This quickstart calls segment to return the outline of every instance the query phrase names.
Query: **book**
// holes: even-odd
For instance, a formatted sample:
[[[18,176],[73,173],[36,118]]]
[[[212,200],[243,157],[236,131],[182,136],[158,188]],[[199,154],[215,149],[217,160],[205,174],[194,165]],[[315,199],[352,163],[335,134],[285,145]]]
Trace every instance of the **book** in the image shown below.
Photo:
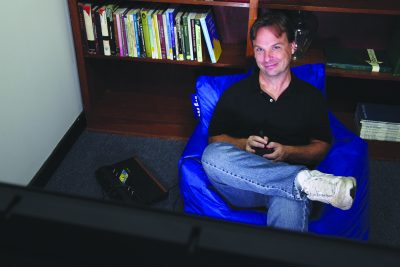
[[[387,56],[386,51],[382,50],[368,49],[349,48],[333,47],[328,47],[324,49],[326,60],[326,66],[333,68],[347,69],[352,70],[362,70],[372,72],[381,72],[390,73],[392,72],[392,68],[389,61]]]
[[[90,3],[81,3],[81,7],[83,12],[83,16],[85,28],[86,35],[87,51],[90,54],[96,54],[96,48],[95,31],[92,18],[92,4]]]
[[[156,59],[162,59],[161,50],[161,46],[159,28],[158,17],[158,13],[162,10],[156,9],[153,14],[153,21],[154,35],[155,41]]]
[[[210,8],[204,15],[200,17],[200,22],[205,42],[209,53],[210,59],[212,63],[216,63],[219,59],[222,53],[222,49],[220,41],[212,11]]]
[[[155,11],[156,13],[156,9],[150,9],[148,12],[148,17],[147,15],[148,21],[148,25],[149,35],[151,54],[151,58],[156,59],[157,57],[157,49],[155,37],[155,31],[153,21],[153,15]]]
[[[100,11],[102,8],[101,6],[97,6],[92,8],[92,17],[94,28],[96,43],[96,54],[100,55],[104,55],[104,38],[102,32],[102,24],[100,15]]]
[[[123,13],[127,11],[127,8],[120,7],[122,8],[118,8],[114,13],[114,20],[116,36],[118,41],[117,46],[118,48],[119,56],[125,56],[125,43],[126,39],[124,39],[125,30],[122,28],[124,28],[124,24],[122,23],[123,19]]]
[[[357,103],[356,113],[360,122],[372,122],[387,123],[391,123],[400,124],[400,105],[387,105],[383,104],[365,103]]]
[[[167,13],[167,10],[163,10],[165,11],[162,14],[162,19],[163,29],[165,48],[165,54],[167,59],[172,59],[172,57],[170,57],[170,45],[171,47],[170,41],[170,37],[168,31],[169,26],[169,22],[166,20],[169,20]]]
[[[400,141],[400,106],[394,105],[389,105],[366,103],[358,103],[355,114],[356,123],[361,138],[366,139],[372,140],[391,141]]]
[[[187,30],[188,34],[189,46],[188,44],[189,50],[189,56],[188,60],[196,60],[194,54],[196,54],[195,40],[194,25],[194,17],[195,17],[197,13],[192,11],[193,12],[189,12],[187,19],[188,21],[188,25]]]
[[[176,36],[177,34],[175,24],[175,17],[178,10],[179,5],[171,5],[167,10],[168,31],[169,35],[170,47],[170,52],[169,50],[170,57],[172,60],[176,60],[177,59],[176,46]]]
[[[189,37],[188,32],[188,17],[190,12],[189,11],[185,11],[182,16],[182,35],[184,43],[184,59],[187,60],[191,60],[190,49]]]
[[[146,51],[145,39],[144,35],[142,18],[140,13],[141,9],[139,8],[137,13],[135,14],[136,16],[136,22],[135,20],[137,27],[139,44],[139,48],[138,49],[140,50],[139,55],[139,57],[145,57],[147,56]]]
[[[101,32],[103,43],[103,54],[110,57],[111,53],[110,35],[109,33],[108,20],[106,12],[106,6],[101,6],[97,11],[99,15],[100,24]]]
[[[127,42],[128,56],[131,57],[137,57],[138,55],[137,44],[137,40],[135,32],[134,23],[135,18],[134,17],[135,9],[131,9],[126,13],[125,22],[126,28]]]
[[[175,23],[176,39],[177,40],[176,44],[176,48],[177,60],[184,60],[185,51],[183,33],[182,28],[183,30],[182,21],[182,16],[184,12],[181,9],[176,15],[175,19]]]
[[[128,23],[126,14],[131,10],[129,8],[125,8],[127,9],[121,14],[120,24],[121,22],[121,32],[122,42],[123,52],[123,56],[128,56],[128,42],[127,37],[128,39],[127,28],[127,23]]]
[[[116,43],[114,27],[113,16],[114,11],[118,8],[118,5],[114,4],[109,4],[105,6],[107,23],[109,39],[110,51],[111,56],[112,55],[116,55],[117,54],[116,47]]]
[[[394,31],[389,43],[387,50],[388,58],[393,70],[392,72],[394,76],[400,76],[400,19],[398,19],[394,28]]]
[[[196,46],[196,54],[197,52],[196,58],[198,62],[203,62],[202,40],[202,33],[200,19],[200,18],[205,15],[202,13],[198,13],[195,18],[194,21],[195,42]]]
[[[145,46],[146,57],[152,58],[151,49],[150,36],[149,29],[148,18],[148,14],[150,11],[150,9],[148,8],[142,8],[140,12],[142,25],[143,31],[143,35]]]

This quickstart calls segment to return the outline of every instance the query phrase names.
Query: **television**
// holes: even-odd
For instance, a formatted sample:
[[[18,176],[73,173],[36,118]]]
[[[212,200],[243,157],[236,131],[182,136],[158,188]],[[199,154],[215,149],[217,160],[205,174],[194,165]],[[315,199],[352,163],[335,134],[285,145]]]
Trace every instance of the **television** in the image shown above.
[[[192,266],[354,266],[400,266],[400,250],[396,248],[336,238],[330,238],[315,235],[221,221],[155,209],[139,205],[93,199],[45,191],[40,189],[4,184],[0,184],[0,222],[1,266]]]

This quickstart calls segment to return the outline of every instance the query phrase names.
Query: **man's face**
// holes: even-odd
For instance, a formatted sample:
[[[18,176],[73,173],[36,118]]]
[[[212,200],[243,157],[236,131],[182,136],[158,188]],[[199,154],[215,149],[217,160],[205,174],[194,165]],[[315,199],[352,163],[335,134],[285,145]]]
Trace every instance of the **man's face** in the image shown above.
[[[273,27],[263,27],[257,30],[256,38],[253,42],[254,53],[255,59],[260,71],[263,75],[271,77],[278,76],[288,70],[290,66],[290,61],[295,48],[294,43],[289,43],[287,37],[286,33],[280,34],[282,35],[278,37]]]

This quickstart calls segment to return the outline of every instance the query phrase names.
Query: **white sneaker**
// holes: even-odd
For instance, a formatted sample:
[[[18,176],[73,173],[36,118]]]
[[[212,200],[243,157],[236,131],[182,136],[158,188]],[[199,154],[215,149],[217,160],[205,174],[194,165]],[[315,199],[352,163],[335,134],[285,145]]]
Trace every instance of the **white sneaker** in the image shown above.
[[[354,177],[336,176],[320,172],[316,170],[303,170],[297,175],[296,180],[296,184],[301,191],[305,192],[310,200],[318,201],[326,203],[343,210],[347,210],[351,208],[355,196],[356,186],[356,181]]]

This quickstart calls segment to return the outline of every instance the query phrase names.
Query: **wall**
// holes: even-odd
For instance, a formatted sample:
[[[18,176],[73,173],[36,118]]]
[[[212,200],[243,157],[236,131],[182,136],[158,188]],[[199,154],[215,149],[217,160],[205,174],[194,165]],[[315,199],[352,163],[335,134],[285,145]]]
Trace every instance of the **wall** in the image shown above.
[[[22,185],[27,185],[51,153],[61,139],[82,111],[77,72],[67,4],[66,0],[20,0],[16,1],[4,1],[1,5],[2,12],[0,18],[0,182]]]

